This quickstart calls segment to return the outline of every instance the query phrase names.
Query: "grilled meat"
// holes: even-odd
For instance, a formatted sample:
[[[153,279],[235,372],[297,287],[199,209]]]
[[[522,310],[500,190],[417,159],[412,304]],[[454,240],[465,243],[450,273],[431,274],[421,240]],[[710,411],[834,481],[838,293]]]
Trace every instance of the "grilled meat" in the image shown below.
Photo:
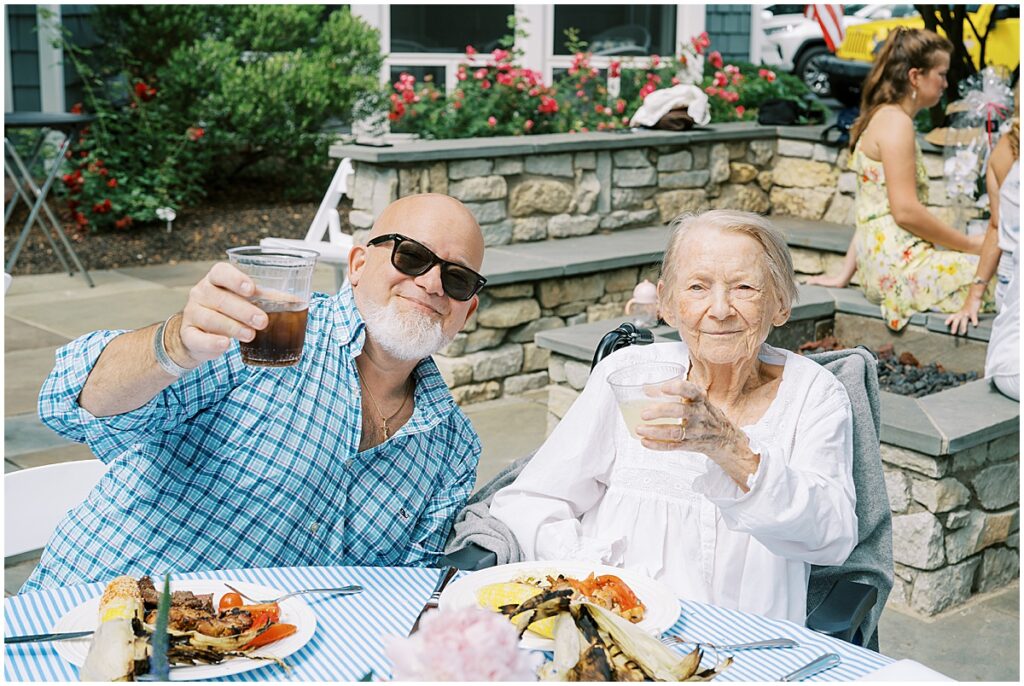
[[[210,614],[214,614],[215,610],[212,602],[213,594],[196,595],[189,591],[172,591],[171,603],[172,607],[184,607],[204,611]]]
[[[182,632],[195,631],[198,623],[215,617],[215,614],[185,607],[178,607],[172,606],[169,610],[168,625],[169,629],[176,631]],[[151,625],[155,625],[157,614],[156,610],[152,610],[146,617],[146,622]]]
[[[139,590],[143,600],[144,604],[146,610],[153,610],[157,608],[159,601],[159,595],[155,588],[154,584],[151,578],[147,575],[142,577],[138,582]]]
[[[196,630],[204,635],[218,637],[235,636],[243,633],[252,627],[252,617],[248,611],[237,608],[232,608],[223,612],[219,618],[212,618],[201,621],[196,625]]]

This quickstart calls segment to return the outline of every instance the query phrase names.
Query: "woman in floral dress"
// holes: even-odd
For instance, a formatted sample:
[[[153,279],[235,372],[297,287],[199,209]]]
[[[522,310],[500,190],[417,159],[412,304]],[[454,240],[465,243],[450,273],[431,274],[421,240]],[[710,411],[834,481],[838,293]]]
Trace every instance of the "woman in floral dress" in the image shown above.
[[[897,28],[891,32],[864,84],[860,116],[851,129],[851,168],[857,173],[856,230],[849,258],[855,254],[858,279],[869,301],[880,304],[888,328],[901,330],[915,313],[931,311],[950,313],[960,310],[973,279],[983,236],[967,236],[948,225],[927,210],[927,179],[913,121],[917,113],[938,103],[945,89],[952,47],[948,40],[928,30]],[[808,281],[831,286],[846,286],[853,271],[851,258],[848,272],[836,279],[820,278]],[[991,311],[991,287],[987,292],[985,307]]]

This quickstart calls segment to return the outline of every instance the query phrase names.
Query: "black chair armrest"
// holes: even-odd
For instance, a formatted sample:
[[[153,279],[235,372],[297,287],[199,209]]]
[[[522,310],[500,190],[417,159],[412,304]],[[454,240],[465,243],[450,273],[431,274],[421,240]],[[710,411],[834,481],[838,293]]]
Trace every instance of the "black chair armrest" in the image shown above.
[[[864,638],[860,631],[860,627],[868,613],[877,602],[878,592],[876,587],[846,579],[841,579],[834,585],[825,598],[806,618],[806,626],[811,629],[857,645],[863,646]]]
[[[495,566],[498,558],[495,553],[475,544],[470,543],[465,547],[443,556],[439,561],[438,566],[452,566],[464,571],[475,571]]]

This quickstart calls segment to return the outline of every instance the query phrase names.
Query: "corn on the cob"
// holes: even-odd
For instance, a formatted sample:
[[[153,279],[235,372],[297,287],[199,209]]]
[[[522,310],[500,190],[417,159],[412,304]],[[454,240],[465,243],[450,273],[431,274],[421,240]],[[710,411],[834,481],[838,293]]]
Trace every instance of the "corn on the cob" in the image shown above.
[[[479,588],[476,592],[476,598],[479,606],[497,612],[503,605],[519,605],[528,599],[542,593],[542,588],[528,584],[512,582],[490,584]],[[546,638],[554,638],[555,618],[548,618],[531,623],[528,630]]]
[[[85,661],[80,671],[81,681],[129,681],[134,679],[136,653],[136,640],[132,623],[133,619],[142,619],[144,610],[143,600],[136,580],[128,575],[113,579],[107,586],[99,604],[99,624],[91,642]]]

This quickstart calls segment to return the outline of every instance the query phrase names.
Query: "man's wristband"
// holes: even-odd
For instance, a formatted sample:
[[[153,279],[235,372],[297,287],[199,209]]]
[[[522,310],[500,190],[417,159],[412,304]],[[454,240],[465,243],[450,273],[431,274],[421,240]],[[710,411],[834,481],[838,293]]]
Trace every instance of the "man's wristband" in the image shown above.
[[[166,349],[164,342],[164,332],[168,323],[176,315],[172,315],[160,325],[156,331],[153,343],[155,357],[157,362],[163,371],[176,378],[179,378],[192,370],[179,365],[171,358]]]
[[[982,285],[987,286],[988,282],[988,281],[980,277],[976,277],[972,280],[972,285]]]

